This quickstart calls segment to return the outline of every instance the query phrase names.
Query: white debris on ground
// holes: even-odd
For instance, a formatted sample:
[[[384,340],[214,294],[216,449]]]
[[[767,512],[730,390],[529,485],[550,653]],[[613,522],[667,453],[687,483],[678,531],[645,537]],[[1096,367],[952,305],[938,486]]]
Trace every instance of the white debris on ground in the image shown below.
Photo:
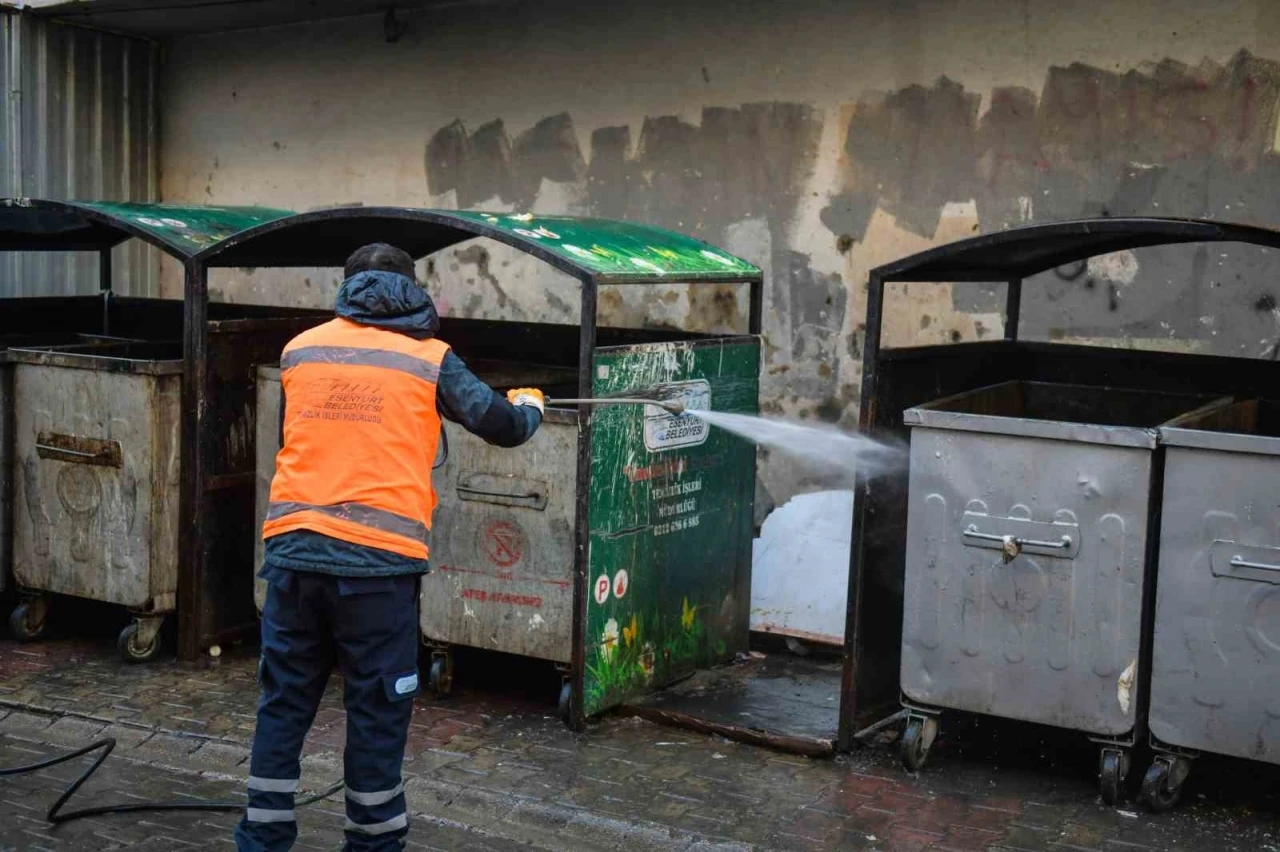
[[[852,491],[838,490],[799,495],[772,512],[763,524],[760,536],[753,544],[751,629],[837,644],[843,643],[847,594],[849,553],[854,496]]]

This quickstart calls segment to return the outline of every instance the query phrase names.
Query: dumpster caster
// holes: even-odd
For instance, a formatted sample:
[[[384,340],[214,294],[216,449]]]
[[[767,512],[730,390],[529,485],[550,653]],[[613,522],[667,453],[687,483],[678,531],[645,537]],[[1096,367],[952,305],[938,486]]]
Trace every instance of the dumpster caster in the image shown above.
[[[562,722],[567,725],[572,725],[572,687],[571,682],[566,680],[562,685],[559,696],[558,703],[558,715]]]
[[[1190,761],[1185,758],[1159,754],[1155,759],[1145,775],[1142,785],[1142,798],[1148,809],[1154,813],[1163,813],[1173,808],[1177,803],[1181,795],[1183,784],[1190,772]]]
[[[139,617],[125,627],[118,636],[117,647],[123,660],[129,663],[144,663],[155,659],[160,649],[159,631],[164,618],[149,617],[145,618]]]
[[[1115,806],[1120,802],[1123,785],[1129,771],[1129,754],[1123,750],[1111,748],[1106,748],[1101,751],[1100,770],[1100,792],[1104,803],[1110,806]]]
[[[433,656],[429,672],[428,681],[430,688],[437,697],[445,697],[452,693],[453,676],[451,656],[446,652],[436,652]]]
[[[926,763],[931,746],[938,732],[938,718],[931,716],[912,714],[908,716],[907,723],[899,744],[901,764],[909,772],[918,772]]]
[[[47,628],[48,599],[42,596],[24,600],[17,605],[12,612],[9,621],[10,630],[15,639],[26,642],[38,639],[45,635]]]

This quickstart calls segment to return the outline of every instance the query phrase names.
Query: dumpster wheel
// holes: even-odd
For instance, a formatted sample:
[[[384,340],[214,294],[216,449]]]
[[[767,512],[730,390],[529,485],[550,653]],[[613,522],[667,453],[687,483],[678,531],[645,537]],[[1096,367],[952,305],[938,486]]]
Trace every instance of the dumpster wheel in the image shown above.
[[[567,725],[572,725],[572,682],[566,679],[562,684],[558,700],[558,714],[560,719]]]
[[[428,684],[433,692],[438,697],[444,697],[451,694],[453,682],[452,660],[448,652],[438,652],[433,655],[428,677]]]
[[[46,633],[48,622],[47,618],[48,606],[47,601],[42,598],[33,598],[19,603],[12,611],[9,620],[9,628],[15,639],[25,642],[37,640]]]
[[[914,714],[908,716],[906,725],[899,743],[901,764],[909,772],[918,772],[926,764],[931,747],[938,730],[938,721],[936,717]]]
[[[140,647],[138,636],[140,625],[135,621],[127,625],[121,631],[117,640],[117,648],[124,660],[130,663],[144,663],[155,659],[159,652],[161,643],[158,635],[153,632],[151,641],[148,645]]]
[[[1110,806],[1119,804],[1125,779],[1128,773],[1129,756],[1124,750],[1113,748],[1104,748],[1101,753],[1100,766],[1100,793],[1104,803]]]
[[[1184,782],[1190,771],[1190,762],[1185,758],[1159,754],[1154,760],[1144,777],[1142,785],[1142,798],[1148,809],[1155,813],[1161,813],[1171,810],[1180,799]]]

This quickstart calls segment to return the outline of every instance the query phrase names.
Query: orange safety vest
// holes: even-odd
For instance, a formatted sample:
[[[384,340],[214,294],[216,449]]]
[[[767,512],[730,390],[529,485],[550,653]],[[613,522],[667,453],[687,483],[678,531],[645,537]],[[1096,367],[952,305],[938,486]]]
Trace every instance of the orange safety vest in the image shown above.
[[[338,318],[300,334],[287,345],[281,357],[281,375],[285,396],[284,443],[277,460],[263,538],[304,529],[334,538],[419,559],[428,558],[426,538],[437,499],[430,480],[442,427],[436,404],[437,379],[449,345],[437,340],[416,340],[401,334]]]

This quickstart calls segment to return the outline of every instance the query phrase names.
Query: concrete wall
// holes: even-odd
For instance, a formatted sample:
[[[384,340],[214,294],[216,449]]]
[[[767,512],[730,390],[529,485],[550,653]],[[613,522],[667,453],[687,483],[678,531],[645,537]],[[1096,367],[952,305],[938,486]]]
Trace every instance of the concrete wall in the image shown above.
[[[187,39],[168,46],[163,80],[162,195],[168,201],[270,204],[298,209],[352,202],[581,213],[641,219],[701,236],[760,263],[768,274],[764,403],[769,411],[851,423],[857,412],[866,270],[877,264],[940,242],[1021,223],[1089,215],[1147,213],[1280,223],[1276,117],[1280,94],[1280,4],[1269,2],[1033,0],[899,0],[895,2],[657,2],[622,4],[499,2],[406,18],[409,30],[389,44],[378,17]],[[1274,267],[1264,253],[1185,247],[1109,258],[1049,275],[1023,299],[1028,334],[1059,339],[1116,337],[1248,355],[1265,353],[1280,333]],[[422,269],[447,312],[576,322],[574,284],[494,246],[469,245],[447,253]],[[999,295],[987,287],[943,285],[894,294],[885,334],[895,344],[999,335]],[[601,299],[608,320],[728,327],[741,312],[727,292],[616,292]],[[326,270],[303,274],[225,273],[213,282],[224,299],[328,305],[338,273]],[[775,471],[771,487],[780,501],[793,486]],[[172,268],[164,276],[170,293],[180,285]]]

